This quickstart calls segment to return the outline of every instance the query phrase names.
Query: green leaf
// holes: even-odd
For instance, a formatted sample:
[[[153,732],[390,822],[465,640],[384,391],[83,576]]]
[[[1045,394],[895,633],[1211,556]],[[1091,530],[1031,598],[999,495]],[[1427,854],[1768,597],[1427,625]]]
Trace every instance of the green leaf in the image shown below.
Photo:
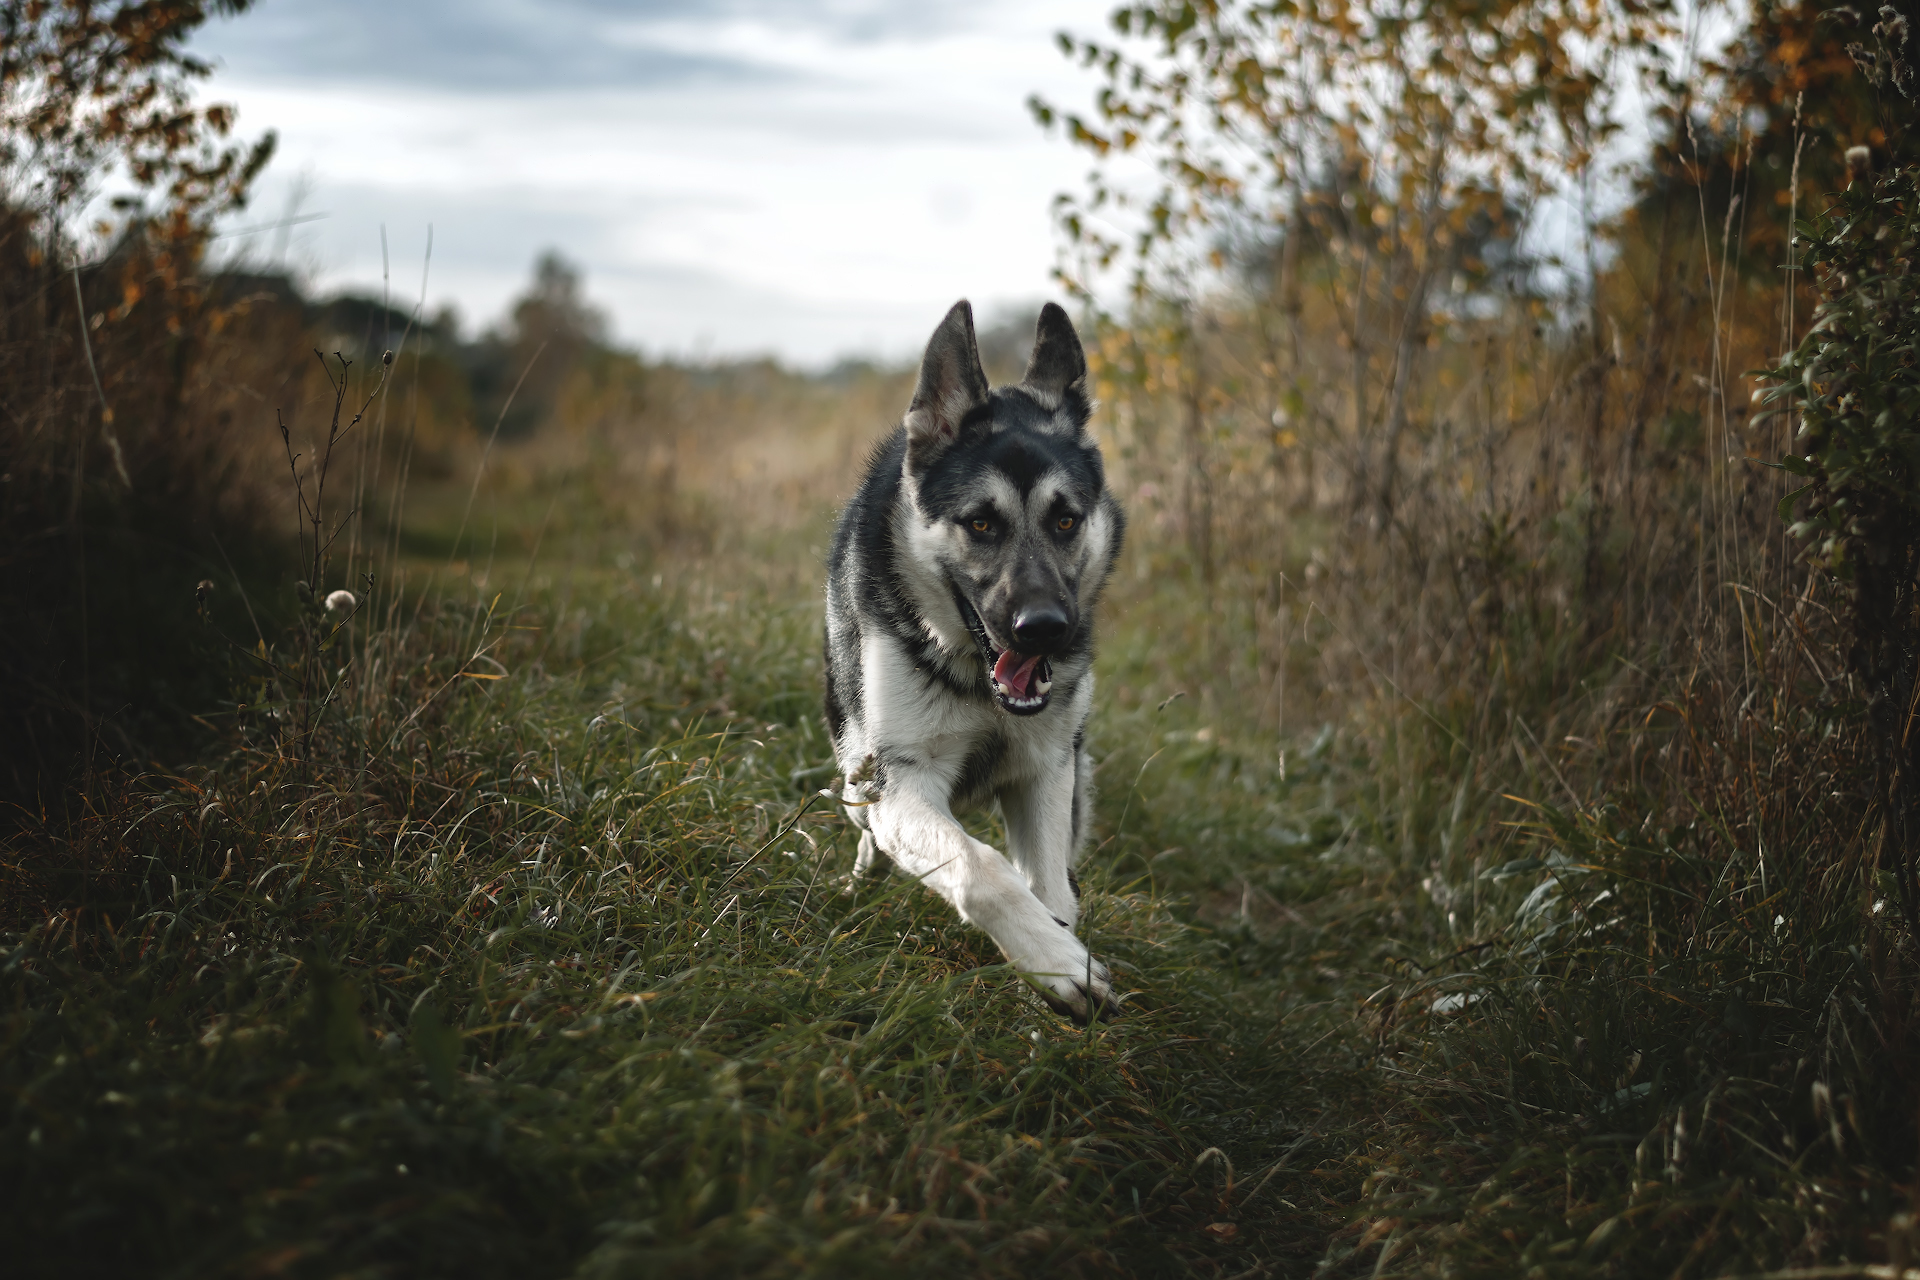
[[[1811,483],[1791,492],[1781,499],[1777,506],[1778,518],[1783,522],[1790,521],[1793,508],[1798,499],[1815,486]]]

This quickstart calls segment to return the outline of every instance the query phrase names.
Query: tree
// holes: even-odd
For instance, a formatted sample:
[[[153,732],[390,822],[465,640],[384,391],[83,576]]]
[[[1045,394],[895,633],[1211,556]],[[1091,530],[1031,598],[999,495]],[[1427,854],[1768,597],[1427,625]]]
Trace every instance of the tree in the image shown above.
[[[244,204],[250,183],[273,153],[272,133],[250,146],[225,145],[237,114],[229,104],[195,105],[192,87],[211,73],[210,65],[186,52],[187,41],[212,15],[233,16],[249,8],[253,0],[147,0],[141,3],[101,3],[96,0],[5,0],[0,5],[0,165],[6,201],[39,214],[51,236],[66,231],[62,220],[83,205],[104,172],[118,165],[138,191],[158,198],[164,224],[204,232],[213,217]]]
[[[555,250],[547,250],[536,260],[532,284],[512,305],[507,332],[489,335],[473,348],[470,372],[480,409],[479,429],[486,435],[498,419],[501,438],[521,438],[537,430],[557,409],[569,382],[586,357],[603,347],[608,327],[603,313],[585,301],[579,269]]]
[[[1134,293],[1183,296],[1189,309],[1222,263],[1218,232],[1235,226],[1263,229],[1298,246],[1319,228],[1329,269],[1318,281],[1335,300],[1352,355],[1347,456],[1354,506],[1391,513],[1397,455],[1418,358],[1440,282],[1484,283],[1490,272],[1473,245],[1511,240],[1510,219],[1551,195],[1574,200],[1594,232],[1586,194],[1623,123],[1627,89],[1637,80],[1668,93],[1674,88],[1665,52],[1682,34],[1672,0],[1447,0],[1419,5],[1403,0],[1159,0],[1115,9],[1113,44],[1061,35],[1062,50],[1100,72],[1104,81],[1091,119],[1032,101],[1042,124],[1058,123],[1099,161],[1085,195],[1060,197],[1060,219],[1076,262],[1062,276],[1084,292],[1097,273],[1132,258]],[[1151,191],[1133,193],[1111,164],[1121,157],[1147,161],[1156,177]],[[1281,298],[1298,289],[1298,248],[1279,254]]]

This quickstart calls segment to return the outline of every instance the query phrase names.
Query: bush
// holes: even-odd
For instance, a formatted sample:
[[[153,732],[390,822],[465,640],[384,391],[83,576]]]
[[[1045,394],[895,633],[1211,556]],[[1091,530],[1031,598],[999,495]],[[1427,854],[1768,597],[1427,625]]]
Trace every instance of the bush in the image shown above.
[[[1844,664],[1856,681],[1874,746],[1869,826],[1876,829],[1882,867],[1892,873],[1909,933],[1920,938],[1920,736],[1911,732],[1920,685],[1920,587],[1920,278],[1911,269],[1920,245],[1920,169],[1901,167],[1873,181],[1857,179],[1820,216],[1797,224],[1807,265],[1821,285],[1821,300],[1808,334],[1772,374],[1771,400],[1800,421],[1797,449],[1778,464],[1810,482],[1779,503],[1785,519],[1804,498],[1804,510],[1789,532],[1804,541],[1806,558],[1835,587],[1846,630]]]

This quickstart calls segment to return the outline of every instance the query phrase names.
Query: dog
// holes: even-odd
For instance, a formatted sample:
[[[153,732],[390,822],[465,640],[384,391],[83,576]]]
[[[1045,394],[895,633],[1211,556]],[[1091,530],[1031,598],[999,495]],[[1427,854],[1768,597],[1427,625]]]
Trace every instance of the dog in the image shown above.
[[[825,621],[826,717],[843,780],[840,797],[861,833],[854,876],[865,875],[881,855],[946,898],[967,921],[983,929],[1055,1010],[1084,1023],[1118,1011],[1108,971],[1074,934],[1080,892],[1073,868],[1091,818],[1091,762],[1083,744],[1094,695],[1094,611],[1124,536],[1124,513],[1106,486],[1101,453],[1086,429],[1091,414],[1084,349],[1065,310],[1052,303],[1042,309],[1029,365],[1019,384],[991,390],[980,362],[970,305],[963,299],[948,312],[927,345],[916,389],[902,423],[872,453],[859,488],[839,519],[829,553]],[[1000,806],[1011,860],[965,833],[953,813],[990,802]]]

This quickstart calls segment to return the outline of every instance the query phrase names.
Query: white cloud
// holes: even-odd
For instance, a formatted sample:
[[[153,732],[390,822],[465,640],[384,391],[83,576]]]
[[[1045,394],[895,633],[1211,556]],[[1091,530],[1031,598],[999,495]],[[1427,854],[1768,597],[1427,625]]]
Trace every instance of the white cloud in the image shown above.
[[[208,93],[240,105],[242,132],[278,129],[282,148],[245,222],[281,217],[294,184],[306,181],[305,209],[329,214],[292,237],[321,289],[380,287],[380,225],[388,227],[396,298],[416,292],[427,222],[435,227],[430,307],[452,300],[471,321],[499,316],[540,250],[554,246],[583,265],[589,296],[610,313],[616,333],[652,352],[769,353],[812,365],[852,352],[897,357],[913,352],[955,296],[972,296],[978,308],[1054,295],[1052,196],[1079,183],[1087,158],[1034,126],[1024,105],[1028,93],[1084,103],[1092,81],[1059,55],[1051,35],[1062,25],[1089,33],[1102,23],[1101,5],[1002,0],[937,11],[907,4],[721,4],[689,17],[680,6],[488,3],[474,7],[433,4],[346,7],[268,0],[251,15],[209,27],[201,49],[221,64]]]

